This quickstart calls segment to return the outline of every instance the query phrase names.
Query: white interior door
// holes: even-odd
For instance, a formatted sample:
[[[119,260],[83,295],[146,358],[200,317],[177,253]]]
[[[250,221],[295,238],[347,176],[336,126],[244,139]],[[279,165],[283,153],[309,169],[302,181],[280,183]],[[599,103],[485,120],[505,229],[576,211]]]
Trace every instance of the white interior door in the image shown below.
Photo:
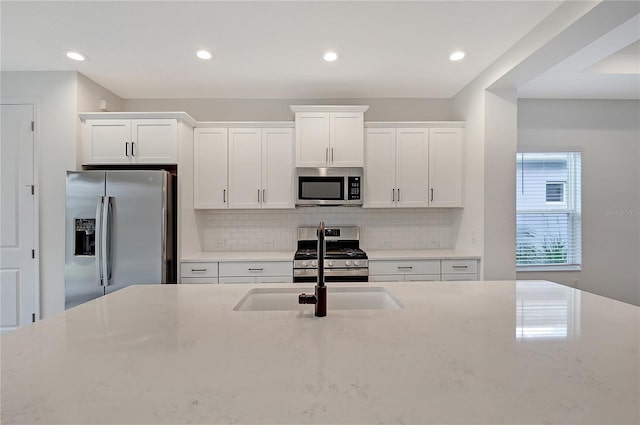
[[[35,198],[31,191],[34,180],[34,134],[31,126],[34,119],[33,105],[6,105],[1,105],[0,174],[1,195],[0,202],[0,331],[11,330],[32,322],[39,317],[38,298],[37,262],[33,257],[35,246]]]

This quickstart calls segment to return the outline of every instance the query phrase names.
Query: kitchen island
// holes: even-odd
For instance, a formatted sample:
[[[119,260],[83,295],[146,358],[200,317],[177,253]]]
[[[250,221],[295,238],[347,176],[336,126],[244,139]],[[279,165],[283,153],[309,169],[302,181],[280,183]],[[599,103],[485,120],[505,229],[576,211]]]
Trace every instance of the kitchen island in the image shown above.
[[[329,293],[327,318],[314,318],[312,305],[293,311],[234,311],[235,307],[250,289],[280,287],[288,285],[166,285],[129,287],[1,337],[2,351],[1,423],[129,424],[146,423],[376,424],[389,423],[513,424],[517,423],[640,424],[640,308],[556,284],[541,281],[503,282],[433,282],[356,284],[386,288],[404,308],[384,310],[332,310]],[[312,285],[295,284],[301,291],[311,292]]]

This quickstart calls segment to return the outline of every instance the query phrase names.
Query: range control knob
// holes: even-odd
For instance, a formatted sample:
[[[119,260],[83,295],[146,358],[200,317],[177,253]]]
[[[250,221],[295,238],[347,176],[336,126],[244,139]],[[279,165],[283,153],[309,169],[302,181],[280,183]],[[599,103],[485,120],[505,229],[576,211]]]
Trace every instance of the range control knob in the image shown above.
[[[334,264],[334,261],[328,261],[328,265],[331,266],[335,265]]]
[[[354,266],[358,266],[360,263],[360,261],[358,260],[354,260],[353,263]]]
[[[312,260],[311,265],[313,267],[317,267],[317,260]]]
[[[351,261],[347,260],[346,259],[345,266],[349,267],[347,266],[351,266]]]
[[[304,260],[303,262],[302,260],[302,266],[304,267],[308,266],[308,261]]]

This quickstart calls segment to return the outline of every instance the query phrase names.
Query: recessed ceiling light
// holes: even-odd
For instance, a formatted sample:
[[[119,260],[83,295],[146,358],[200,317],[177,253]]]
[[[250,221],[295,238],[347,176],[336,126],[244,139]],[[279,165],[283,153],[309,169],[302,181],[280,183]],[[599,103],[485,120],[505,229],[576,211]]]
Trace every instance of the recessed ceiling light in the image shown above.
[[[450,59],[452,61],[458,61],[462,59],[466,56],[466,53],[463,51],[454,51],[450,56],[449,60]]]
[[[87,58],[85,56],[80,53],[72,51],[67,51],[66,54],[67,57],[73,60],[78,61],[83,61]]]
[[[209,51],[205,50],[198,50],[196,53],[197,57],[203,60],[208,60],[212,58],[212,54]]]
[[[324,60],[330,62],[336,61],[338,57],[337,53],[332,51],[328,51],[327,53],[326,51],[323,57]]]

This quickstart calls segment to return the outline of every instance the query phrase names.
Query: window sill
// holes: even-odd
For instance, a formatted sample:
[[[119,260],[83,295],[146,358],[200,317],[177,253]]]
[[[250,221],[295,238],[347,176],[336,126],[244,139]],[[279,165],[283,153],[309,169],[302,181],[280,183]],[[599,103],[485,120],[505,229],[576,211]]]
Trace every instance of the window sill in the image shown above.
[[[582,271],[581,265],[532,265],[530,266],[516,266],[516,272],[545,272],[568,271]]]

